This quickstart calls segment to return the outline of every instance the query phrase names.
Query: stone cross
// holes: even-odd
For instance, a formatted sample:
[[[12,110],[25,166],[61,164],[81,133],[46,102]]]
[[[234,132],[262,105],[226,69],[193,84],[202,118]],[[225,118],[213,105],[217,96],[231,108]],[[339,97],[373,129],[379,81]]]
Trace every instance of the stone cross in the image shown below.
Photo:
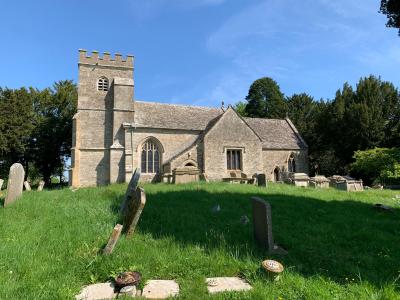
[[[123,219],[124,229],[128,237],[132,235],[140,218],[141,214],[146,202],[146,196],[144,190],[138,187],[127,197],[127,201],[122,215]]]
[[[117,224],[114,228],[107,244],[103,251],[104,254],[111,254],[119,238],[122,231],[123,226],[121,224]]]
[[[1,192],[4,181],[3,179],[0,179],[0,190]]]
[[[38,186],[37,191],[42,191],[44,187],[45,183],[44,181],[40,181]]]
[[[257,174],[257,183],[259,187],[266,187],[267,185],[266,177],[265,173],[261,173]]]
[[[24,181],[24,186],[26,191],[31,191],[31,187],[28,181]]]
[[[7,194],[5,199],[4,206],[7,206],[8,204],[12,203],[16,200],[22,195],[24,178],[25,173],[24,170],[23,166],[19,163],[14,163],[10,168],[8,181],[7,186]]]
[[[272,222],[271,207],[269,203],[260,198],[256,197],[251,198],[252,203],[253,215],[253,222],[254,236],[257,243],[268,250],[270,253],[277,254],[287,254],[287,251],[280,247],[274,244],[273,234],[272,227]]]
[[[140,168],[136,168],[134,173],[132,176],[127,188],[124,199],[122,203],[120,208],[120,212],[123,213],[125,209],[128,199],[132,193],[136,191],[139,181],[141,173],[140,170]]]

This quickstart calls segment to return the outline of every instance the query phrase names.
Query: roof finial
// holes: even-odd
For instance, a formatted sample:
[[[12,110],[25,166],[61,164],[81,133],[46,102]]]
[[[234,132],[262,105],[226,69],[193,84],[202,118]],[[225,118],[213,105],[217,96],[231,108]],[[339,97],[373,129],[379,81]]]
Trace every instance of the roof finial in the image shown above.
[[[224,102],[222,99],[221,105],[221,109],[224,110],[225,110],[224,103]]]

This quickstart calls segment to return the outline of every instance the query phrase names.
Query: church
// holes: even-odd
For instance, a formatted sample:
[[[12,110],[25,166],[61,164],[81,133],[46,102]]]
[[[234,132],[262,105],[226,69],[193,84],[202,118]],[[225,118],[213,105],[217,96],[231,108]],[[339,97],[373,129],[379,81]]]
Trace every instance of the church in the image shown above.
[[[128,182],[136,168],[141,168],[141,180],[148,182],[170,182],[175,171],[188,167],[198,170],[199,174],[210,181],[220,181],[230,176],[234,172],[249,178],[263,172],[269,181],[280,181],[293,172],[308,173],[308,146],[289,119],[266,119],[242,117],[231,107],[206,107],[170,104],[136,100],[134,96],[134,58],[130,55],[124,57],[120,54],[111,55],[107,52],[100,55],[96,50],[89,54],[84,50],[79,50],[79,63],[78,103],[77,112],[73,119],[73,135],[71,159],[70,184],[74,187],[92,186],[120,182]]]

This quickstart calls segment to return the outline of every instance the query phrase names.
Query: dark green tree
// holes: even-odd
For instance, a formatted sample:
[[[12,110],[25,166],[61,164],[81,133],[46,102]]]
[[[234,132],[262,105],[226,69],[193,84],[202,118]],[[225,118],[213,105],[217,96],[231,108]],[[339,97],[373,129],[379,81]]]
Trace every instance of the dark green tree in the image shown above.
[[[4,177],[8,176],[9,167],[16,162],[22,163],[26,168],[29,161],[29,146],[31,139],[31,135],[34,128],[35,116],[34,117],[31,92],[25,88],[17,89],[0,88],[0,172],[0,176]]]
[[[247,115],[251,117],[272,118],[284,118],[286,114],[287,108],[284,96],[280,90],[279,86],[273,79],[266,77],[255,80],[251,85],[246,99],[248,102],[245,111]]]
[[[243,117],[246,117],[247,116],[246,111],[246,103],[242,101],[240,101],[234,105],[234,109],[235,109],[237,113]]]
[[[66,158],[70,156],[70,152],[72,140],[72,118],[76,111],[77,95],[76,85],[71,81],[60,81],[55,83],[52,89],[46,89],[42,91],[36,91],[35,96],[34,106],[37,117],[37,124],[34,131],[32,140],[33,142],[31,146],[33,150],[36,165],[45,182],[49,185],[51,180],[52,175],[58,174],[62,181],[62,171],[64,168]]]
[[[399,36],[400,34],[400,1],[398,0],[381,0],[380,12],[386,15],[388,20],[387,21],[386,26],[389,27],[395,28],[399,28]]]

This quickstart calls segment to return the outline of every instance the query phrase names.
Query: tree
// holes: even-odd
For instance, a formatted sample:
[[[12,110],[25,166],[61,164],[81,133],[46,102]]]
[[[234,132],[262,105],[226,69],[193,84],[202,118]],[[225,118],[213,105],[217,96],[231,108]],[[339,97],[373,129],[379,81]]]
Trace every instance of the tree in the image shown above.
[[[246,100],[248,101],[245,111],[247,115],[251,117],[272,118],[284,118],[287,110],[287,106],[283,94],[282,94],[278,85],[273,79],[266,77],[254,81],[250,87]]]
[[[62,171],[64,168],[66,158],[70,156],[70,152],[72,140],[72,118],[76,111],[77,93],[76,85],[71,80],[55,82],[52,89],[46,89],[42,91],[35,91],[35,95],[34,106],[37,117],[37,123],[33,135],[31,147],[33,151],[36,165],[44,180],[48,186],[51,182],[51,176],[55,174],[60,175],[60,182],[62,179]]]
[[[388,19],[386,25],[387,27],[398,28],[399,28],[399,36],[400,34],[400,1],[398,0],[381,0],[380,12],[386,15]]]
[[[246,117],[247,116],[246,111],[246,103],[245,103],[241,101],[240,101],[234,105],[234,108],[237,113],[243,117]]]
[[[28,156],[29,152],[29,145],[32,131],[33,131],[35,119],[33,109],[31,91],[24,88],[16,89],[0,88],[0,171],[0,175],[4,177],[8,176],[9,167],[16,162],[20,162],[26,167],[29,160]]]

